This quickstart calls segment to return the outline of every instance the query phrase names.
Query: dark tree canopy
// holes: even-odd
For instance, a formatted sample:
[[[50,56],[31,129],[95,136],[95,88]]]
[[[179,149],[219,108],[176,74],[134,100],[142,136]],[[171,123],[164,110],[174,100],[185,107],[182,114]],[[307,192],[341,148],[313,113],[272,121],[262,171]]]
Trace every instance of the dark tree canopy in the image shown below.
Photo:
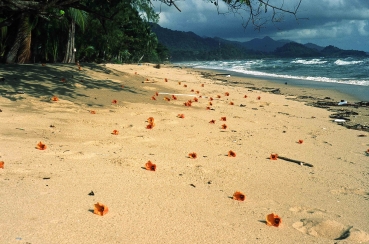
[[[166,60],[168,56],[168,50],[158,44],[157,36],[151,31],[149,22],[157,22],[159,17],[153,4],[154,1],[174,7],[180,12],[180,0],[36,0],[0,0],[0,58],[7,63],[46,62],[56,62],[61,61],[67,63],[83,60],[87,61],[98,60],[106,61],[117,60],[121,62],[154,61]],[[237,13],[243,17],[245,26],[250,23],[259,30],[268,20],[274,22],[281,21],[283,14],[296,15],[302,0],[295,0],[296,6],[292,10],[276,5],[271,4],[269,0],[201,0],[213,5],[216,11],[221,15],[219,4],[225,5],[228,9],[227,13]]]

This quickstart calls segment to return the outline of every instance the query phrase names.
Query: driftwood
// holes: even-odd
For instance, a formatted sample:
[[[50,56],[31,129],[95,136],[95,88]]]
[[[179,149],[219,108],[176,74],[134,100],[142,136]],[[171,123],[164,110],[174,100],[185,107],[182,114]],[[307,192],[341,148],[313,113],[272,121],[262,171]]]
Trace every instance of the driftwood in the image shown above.
[[[291,159],[286,157],[280,156],[278,156],[278,159],[280,159],[291,162],[298,164],[302,166],[315,167],[312,164],[297,160]]]

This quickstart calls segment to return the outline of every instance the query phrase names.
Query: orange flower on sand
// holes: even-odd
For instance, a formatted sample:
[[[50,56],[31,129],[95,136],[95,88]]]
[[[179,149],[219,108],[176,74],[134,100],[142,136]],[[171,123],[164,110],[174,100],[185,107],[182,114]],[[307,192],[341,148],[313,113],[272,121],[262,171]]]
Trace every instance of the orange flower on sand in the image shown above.
[[[369,155],[369,149],[367,149],[366,154]]]
[[[148,123],[154,123],[154,118],[153,117],[149,117],[147,120]]]
[[[229,96],[229,92],[225,92],[225,96]]]
[[[269,226],[273,226],[277,227],[282,223],[282,219],[277,215],[273,213],[272,213],[266,216],[266,224]]]
[[[118,101],[114,99],[113,101],[112,99],[112,104],[117,104],[118,102]]]
[[[159,95],[157,91],[155,94],[157,97]]]
[[[54,96],[50,99],[53,101],[59,101],[58,97],[56,96]]]
[[[246,197],[245,196],[244,194],[238,191],[236,191],[233,195],[233,199],[239,201],[244,201]]]
[[[94,110],[90,110],[91,115],[92,114],[96,114],[96,111]]]
[[[40,141],[37,145],[36,148],[40,150],[44,150],[48,147]]]
[[[298,139],[298,143],[301,144],[303,143],[303,140],[300,139],[299,141]]]
[[[208,123],[215,124],[215,120],[212,120]]]
[[[194,102],[198,102],[198,98],[194,97],[193,101],[194,99]]]
[[[209,102],[209,105],[212,106],[213,105],[212,102]]]
[[[156,171],[156,164],[154,164],[150,161],[148,161],[145,165],[145,169],[151,171]]]
[[[165,78],[165,82],[168,82],[167,78]]]
[[[194,92],[194,89],[191,89],[191,92]]]
[[[184,86],[185,87],[187,87],[186,83]]]
[[[220,127],[223,129],[227,129],[227,125],[225,124],[224,124]]]
[[[201,87],[204,87],[204,84],[201,84]]]
[[[236,153],[234,151],[230,150],[228,153],[228,157],[236,157]]]
[[[278,156],[278,154],[274,153],[273,152],[270,156],[270,159],[273,160],[277,160]]]
[[[208,99],[211,101],[214,99],[211,97]]]
[[[177,97],[174,95],[172,95],[172,99],[175,100],[177,100]]]
[[[208,106],[207,108],[206,106],[206,110],[210,110],[212,109]]]
[[[0,168],[4,169],[4,162],[2,161],[0,161]]]
[[[151,100],[156,100],[155,96],[153,96],[152,95]]]
[[[94,205],[94,214],[96,214],[100,216],[102,216],[108,213],[108,207],[105,205],[98,202],[95,204]]]
[[[244,98],[247,98],[249,96],[245,95],[244,94]]]
[[[180,118],[185,118],[184,114],[178,114],[177,117]]]
[[[189,155],[189,158],[196,159],[197,158],[197,154],[194,152],[190,153],[189,153],[188,157]]]
[[[154,123],[151,123],[147,125],[146,127],[147,129],[151,129],[156,125]]]
[[[113,130],[112,134],[114,135],[118,135],[119,133],[119,131],[117,130]]]
[[[221,96],[219,95],[217,95],[217,98],[221,98]]]
[[[181,82],[178,82],[179,85],[181,85]]]
[[[166,101],[170,101],[170,98],[166,97],[164,97],[165,102]]]
[[[221,120],[222,121],[226,121],[226,117],[221,117],[220,121]]]
[[[186,102],[185,101],[184,105],[189,107],[192,106],[192,101],[190,100]]]
[[[234,102],[230,102],[229,105],[234,105]]]
[[[262,98],[259,96],[258,95],[257,100],[260,100]]]
[[[196,93],[199,94],[201,92],[197,90]]]
[[[137,75],[137,72],[133,73],[136,75]]]

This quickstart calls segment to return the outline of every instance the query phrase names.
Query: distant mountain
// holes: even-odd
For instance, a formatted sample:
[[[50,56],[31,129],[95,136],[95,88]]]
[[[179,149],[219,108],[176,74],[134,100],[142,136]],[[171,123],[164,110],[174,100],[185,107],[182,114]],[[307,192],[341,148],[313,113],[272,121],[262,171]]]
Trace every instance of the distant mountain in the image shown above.
[[[292,58],[296,57],[342,57],[357,56],[361,57],[368,56],[365,52],[354,50],[343,50],[333,46],[322,47],[312,43],[302,44],[286,40],[274,40],[267,36],[261,39],[256,38],[246,42],[229,41],[218,37],[213,38],[205,37],[201,37],[192,32],[174,31],[160,26],[156,24],[151,24],[151,29],[157,36],[160,43],[169,49],[172,61],[216,60],[244,59],[249,58],[284,57],[288,57]]]
[[[279,57],[314,57],[321,56],[321,54],[318,50],[307,47],[304,45],[294,42],[290,42],[280,47],[275,50],[274,54]]]
[[[276,41],[271,38],[267,36],[261,39],[257,38],[256,38],[246,42],[242,42],[241,45],[242,46],[250,50],[254,50],[264,52],[274,52],[277,48],[281,47],[286,44],[292,41],[288,40],[286,40]]]
[[[320,51],[324,49],[325,48],[312,43],[307,43],[305,44],[304,45],[304,46],[312,49],[317,49],[315,50]]]

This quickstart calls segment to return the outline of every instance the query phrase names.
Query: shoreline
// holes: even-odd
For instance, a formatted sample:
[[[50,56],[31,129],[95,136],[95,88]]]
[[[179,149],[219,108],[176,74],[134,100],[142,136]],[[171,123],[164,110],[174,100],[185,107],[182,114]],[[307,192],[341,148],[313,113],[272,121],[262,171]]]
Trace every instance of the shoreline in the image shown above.
[[[186,67],[196,70],[201,70],[206,71],[212,73],[226,73],[231,75],[231,77],[248,78],[253,80],[262,82],[263,85],[267,84],[270,86],[279,86],[279,88],[287,88],[288,91],[288,86],[291,86],[302,89],[306,89],[319,90],[319,93],[322,97],[325,91],[328,94],[334,94],[337,96],[334,96],[336,100],[349,100],[353,102],[362,101],[369,101],[369,87],[365,86],[355,85],[351,85],[339,83],[320,82],[314,81],[304,80],[288,79],[264,76],[255,76],[233,71],[218,69],[195,68],[191,67]],[[259,86],[257,81],[254,85]]]

